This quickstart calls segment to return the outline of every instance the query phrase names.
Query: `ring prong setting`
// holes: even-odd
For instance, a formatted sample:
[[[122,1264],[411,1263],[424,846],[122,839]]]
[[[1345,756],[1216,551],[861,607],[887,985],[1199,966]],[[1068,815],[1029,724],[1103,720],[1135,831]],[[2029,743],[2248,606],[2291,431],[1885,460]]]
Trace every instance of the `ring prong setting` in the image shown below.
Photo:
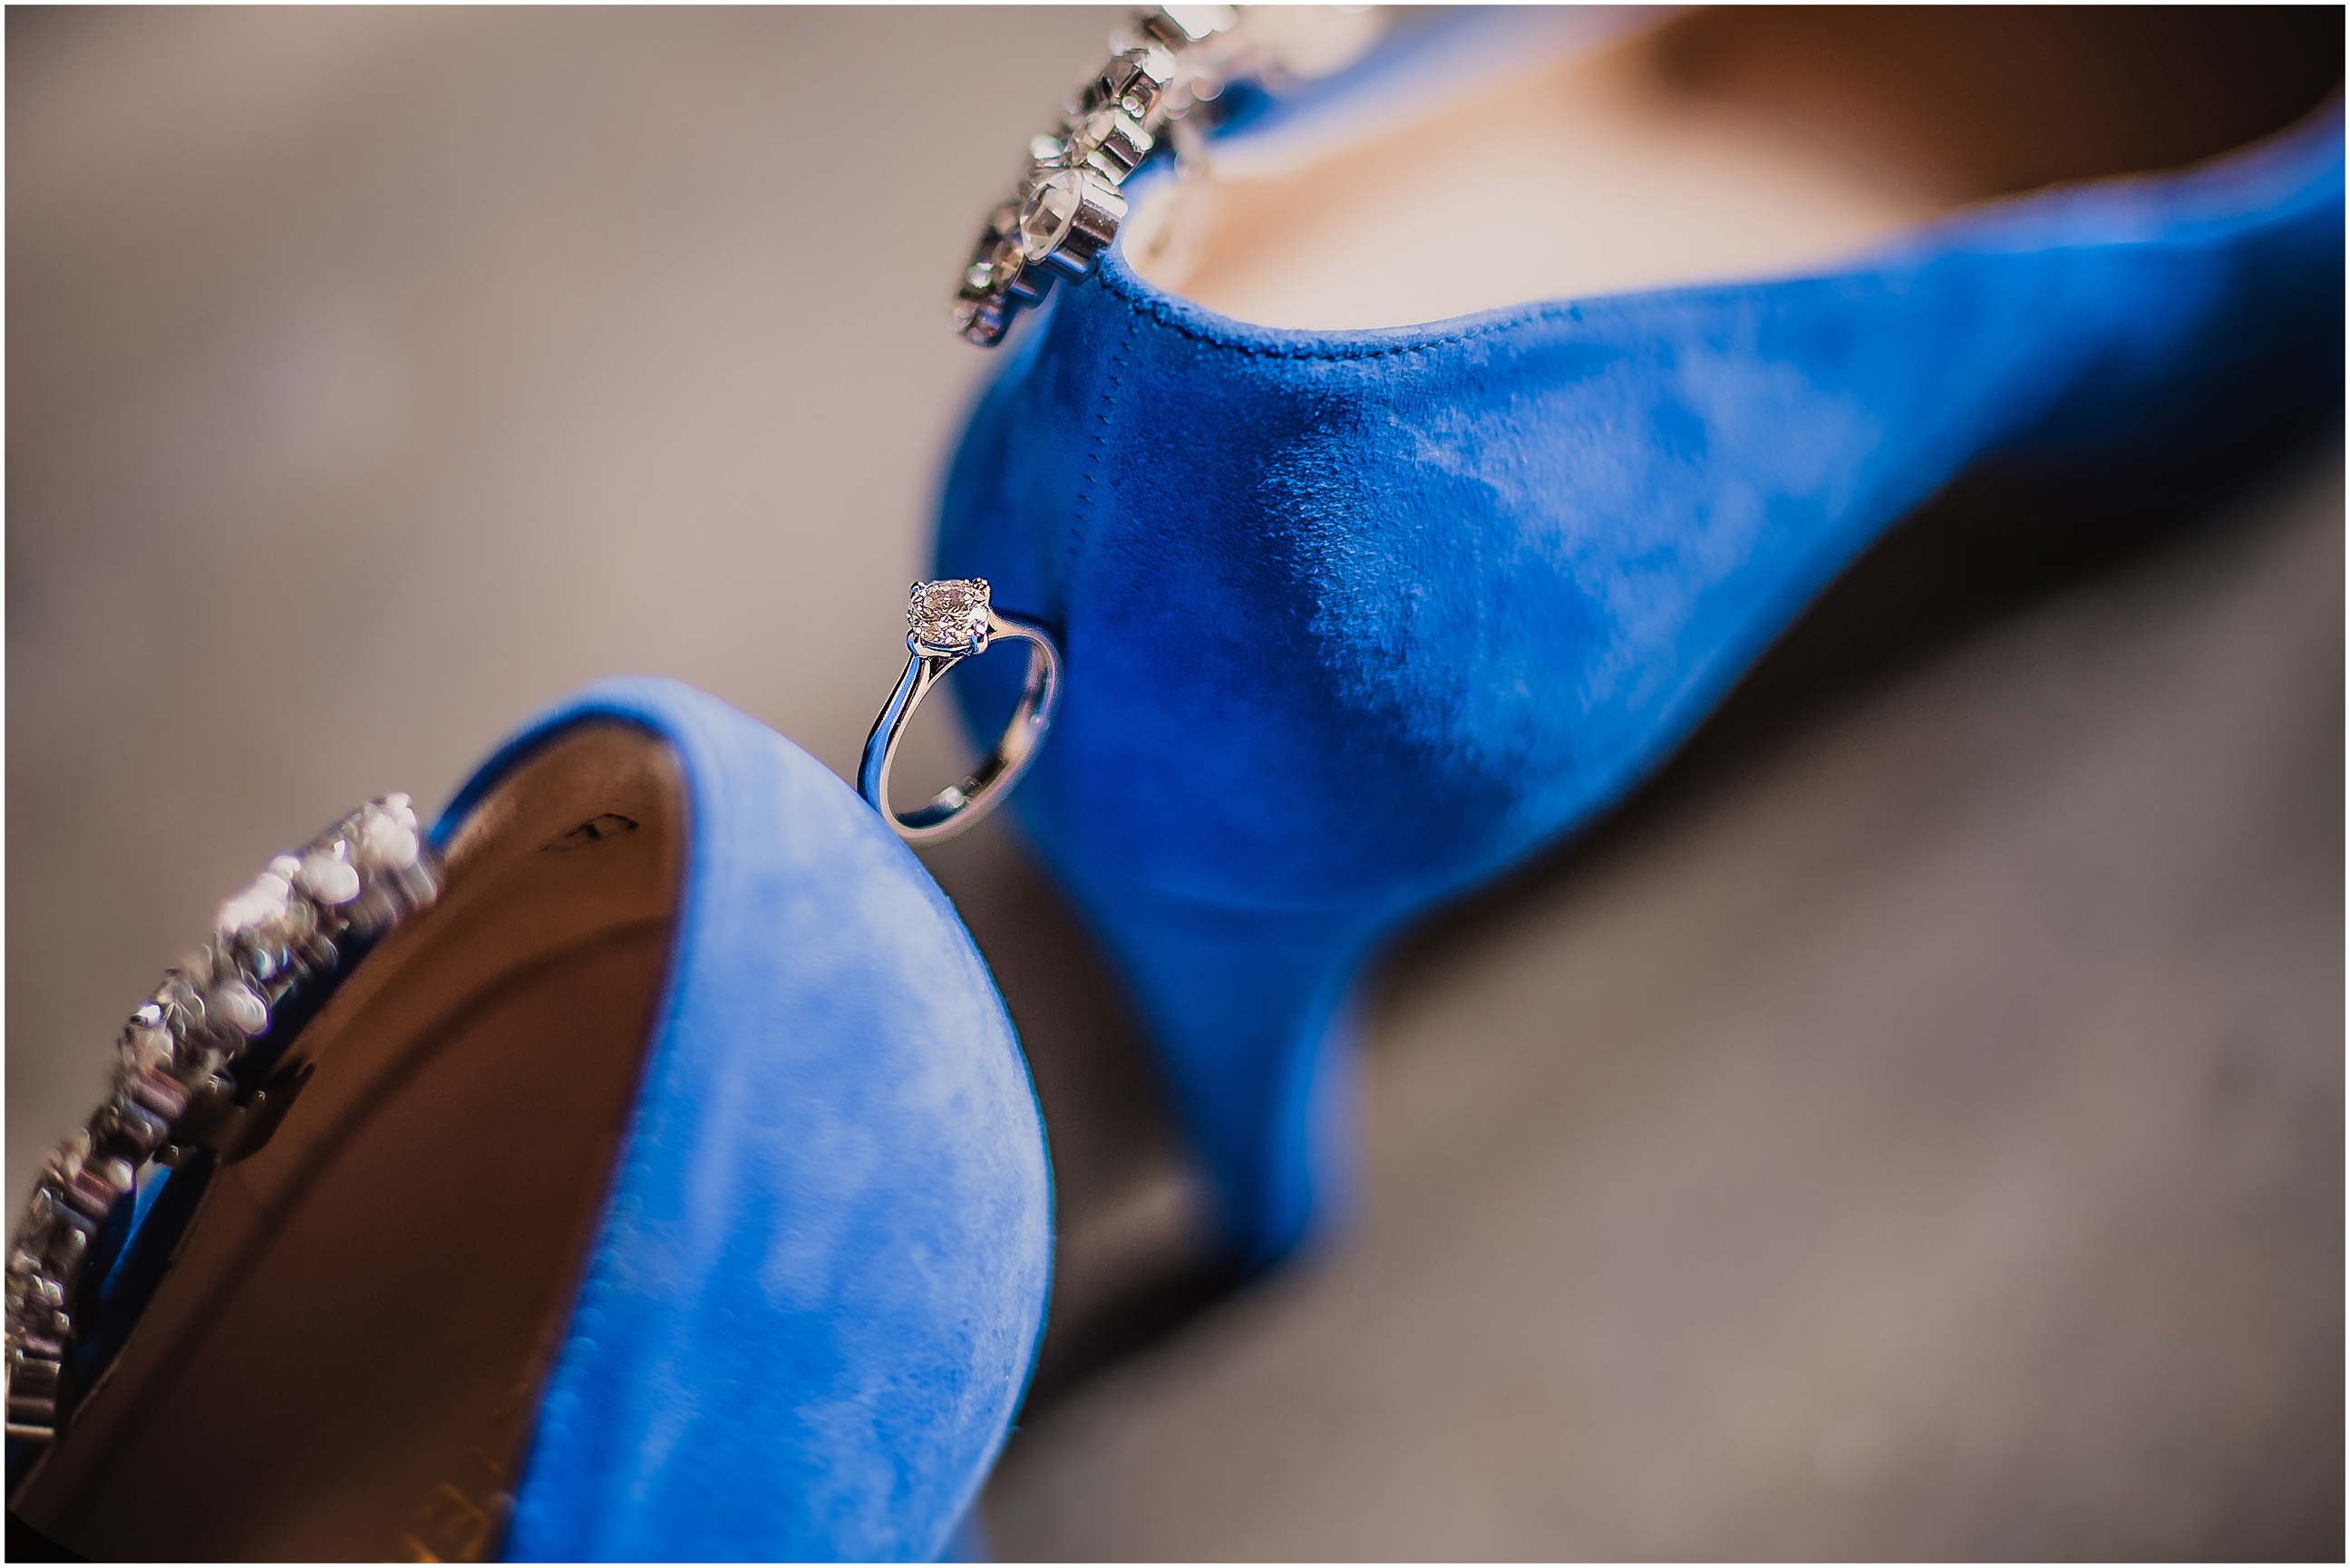
[[[912,585],[908,609],[909,642],[920,652],[939,656],[973,656],[984,650],[991,634],[992,601],[990,585],[985,579],[945,579]]]

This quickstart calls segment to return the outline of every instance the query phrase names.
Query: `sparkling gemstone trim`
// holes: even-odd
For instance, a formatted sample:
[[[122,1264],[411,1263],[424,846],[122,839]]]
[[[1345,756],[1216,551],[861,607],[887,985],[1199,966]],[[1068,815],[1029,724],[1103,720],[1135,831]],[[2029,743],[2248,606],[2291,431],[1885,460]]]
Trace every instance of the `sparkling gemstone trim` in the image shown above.
[[[442,878],[438,857],[423,840],[409,796],[394,794],[359,807],[296,852],[276,857],[253,883],[220,906],[212,942],[181,961],[130,1018],[120,1039],[110,1096],[88,1122],[53,1154],[10,1241],[5,1276],[5,1398],[9,1438],[50,1441],[70,1411],[69,1364],[87,1264],[148,1161],[176,1166],[199,1148],[232,1153],[264,1094],[234,1072],[250,1046],[293,1000],[313,1001],[339,978],[352,955],[437,898]]]
[[[1029,165],[1009,199],[989,213],[967,261],[951,307],[957,331],[981,347],[1000,343],[1017,311],[1042,303],[1056,278],[1081,279],[1114,238],[1128,210],[1119,185],[1166,140],[1222,94],[1226,84],[1258,71],[1244,16],[1231,5],[1169,5],[1143,13],[1111,40],[1111,59],[1074,94],[1056,130],[1031,140]]]
[[[1057,278],[1082,279],[1114,239],[1128,211],[1119,187],[1136,169],[1170,146],[1185,172],[1205,167],[1205,128],[1229,85],[1248,82],[1272,87],[1338,70],[1367,47],[1383,25],[1377,9],[1359,6],[1178,5],[1142,12],[1110,40],[1110,59],[1073,94],[1054,130],[1031,140],[1028,166],[1007,199],[990,212],[965,263],[951,308],[957,332],[983,348],[1001,342],[1018,311],[1042,304]]]

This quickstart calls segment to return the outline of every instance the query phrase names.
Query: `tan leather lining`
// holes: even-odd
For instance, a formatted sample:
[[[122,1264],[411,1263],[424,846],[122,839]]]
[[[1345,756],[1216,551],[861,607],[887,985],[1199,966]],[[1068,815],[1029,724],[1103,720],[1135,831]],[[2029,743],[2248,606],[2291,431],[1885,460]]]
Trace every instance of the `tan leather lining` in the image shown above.
[[[1962,203],[2071,180],[2175,166],[2222,152],[2288,124],[2324,100],[2341,80],[2342,14],[2338,8],[1732,7],[1685,15],[1585,53],[1498,72],[1483,88],[1302,166],[1251,172],[1245,155],[1202,181],[1167,184],[1139,205],[1128,228],[1125,251],[1145,278],[1221,313],[1267,326],[1323,329],[1409,325],[1535,300],[1788,274],[1830,265]]]
[[[217,1174],[175,1262],[110,1371],[84,1402],[72,1428],[14,1504],[30,1524],[66,1546],[96,1557],[145,1559],[465,1557],[494,1554],[548,1360],[560,1339],[626,1122],[665,977],[688,826],[681,778],[665,743],[617,722],[577,731],[525,765],[477,809],[453,846],[443,900],[368,957],[288,1053],[315,1071],[267,1147]]]

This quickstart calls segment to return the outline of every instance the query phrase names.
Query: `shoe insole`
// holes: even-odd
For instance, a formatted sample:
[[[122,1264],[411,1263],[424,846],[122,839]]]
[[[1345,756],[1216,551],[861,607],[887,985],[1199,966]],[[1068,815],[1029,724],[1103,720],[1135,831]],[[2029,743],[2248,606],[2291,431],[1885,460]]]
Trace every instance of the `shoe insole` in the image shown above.
[[[666,974],[687,826],[683,785],[668,747],[647,732],[614,722],[577,732],[526,763],[482,804],[451,849],[443,897],[367,956],[287,1052],[312,1073],[265,1147],[214,1171],[171,1266],[119,1353],[12,1506],[26,1523],[70,1551],[106,1559],[468,1559],[496,1555],[541,1386],[564,1332],[632,1105]]]
[[[1221,313],[1265,326],[1320,329],[1405,326],[1539,300],[1786,275],[1832,265],[1961,204],[2065,181],[2167,168],[2218,154],[2292,123],[2338,89],[2344,22],[2340,8],[1731,7],[1689,13],[1599,46],[1509,67],[1339,148],[1295,147],[1299,139],[1241,137],[1211,158],[1206,178],[1163,183],[1139,203],[1122,244],[1144,278]]]

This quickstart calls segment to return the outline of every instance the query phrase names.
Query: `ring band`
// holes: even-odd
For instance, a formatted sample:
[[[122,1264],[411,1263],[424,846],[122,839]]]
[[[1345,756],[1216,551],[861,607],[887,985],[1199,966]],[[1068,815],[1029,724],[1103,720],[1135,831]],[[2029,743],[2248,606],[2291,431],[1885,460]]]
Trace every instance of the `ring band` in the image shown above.
[[[1062,681],[1059,650],[1045,627],[993,609],[988,583],[983,579],[950,579],[913,585],[909,608],[909,664],[878,718],[864,749],[858,781],[859,793],[910,845],[941,843],[974,825],[1002,800],[1031,763],[1057,704]],[[964,783],[946,788],[923,805],[901,815],[889,805],[889,776],[902,735],[921,701],[956,663],[984,652],[996,639],[1016,639],[1029,645],[1029,661],[1024,691],[1007,725],[988,756]]]

